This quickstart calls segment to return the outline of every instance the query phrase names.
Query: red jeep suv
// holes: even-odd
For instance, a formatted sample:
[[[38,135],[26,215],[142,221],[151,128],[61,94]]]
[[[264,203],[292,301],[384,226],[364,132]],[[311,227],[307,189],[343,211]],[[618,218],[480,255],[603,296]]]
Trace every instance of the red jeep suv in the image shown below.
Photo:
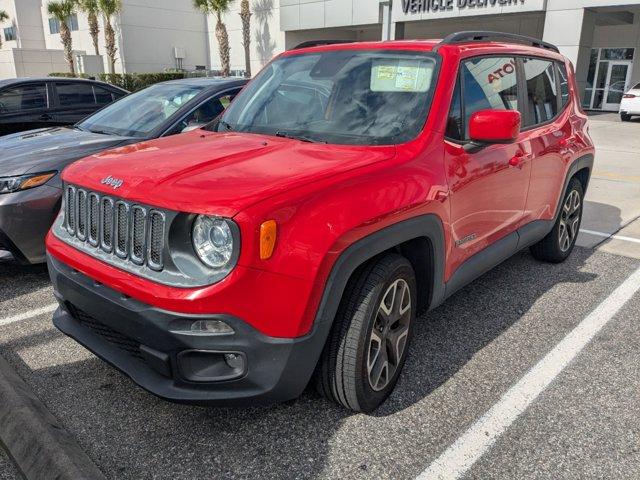
[[[57,327],[154,394],[178,402],[213,405],[284,401],[297,397],[313,379],[321,394],[355,411],[371,412],[391,393],[404,365],[418,311],[434,309],[460,288],[525,247],[540,261],[561,262],[571,254],[580,226],[584,198],[595,156],[570,62],[553,46],[530,38],[489,32],[462,32],[440,41],[400,41],[306,46],[277,56],[242,92],[221,117],[205,129],[104,152],[75,163],[64,172],[64,206],[47,239],[49,269],[60,305],[53,319]]]

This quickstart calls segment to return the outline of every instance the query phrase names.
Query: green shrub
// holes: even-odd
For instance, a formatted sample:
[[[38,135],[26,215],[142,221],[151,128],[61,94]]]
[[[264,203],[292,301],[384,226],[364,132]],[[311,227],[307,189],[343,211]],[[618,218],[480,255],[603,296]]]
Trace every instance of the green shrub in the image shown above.
[[[161,82],[186,78],[183,72],[176,72],[174,73],[151,73],[129,74],[102,74],[98,76],[100,80],[111,84],[132,92],[140,90],[154,84]]]
[[[68,72],[53,72],[55,73],[51,73],[47,76],[52,77],[73,78],[82,78],[84,79],[91,78],[91,76],[87,74],[77,74],[75,75]]]
[[[95,77],[99,80],[117,86],[131,92],[137,91],[157,83],[167,81],[186,78],[184,72],[162,72],[164,73],[116,74],[100,74]],[[58,73],[52,73],[48,75],[51,77],[78,78],[91,78],[91,76],[86,74],[73,75],[67,72],[62,72]]]

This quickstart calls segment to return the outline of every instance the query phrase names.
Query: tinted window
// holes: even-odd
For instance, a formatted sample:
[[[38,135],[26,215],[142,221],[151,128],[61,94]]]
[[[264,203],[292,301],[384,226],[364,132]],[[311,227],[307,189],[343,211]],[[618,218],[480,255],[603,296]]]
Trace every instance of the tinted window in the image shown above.
[[[83,105],[96,105],[94,94],[93,86],[88,83],[61,83],[56,85],[56,87],[58,94],[59,103],[61,107]]]
[[[388,51],[342,50],[286,55],[269,64],[239,96],[224,114],[221,123],[211,128],[269,135],[292,136],[313,141],[341,144],[376,145],[403,143],[415,138],[424,126],[435,84],[436,59],[430,54]]]
[[[462,113],[461,88],[461,84],[460,79],[457,80],[454,93],[447,124],[446,137],[456,140],[461,140],[463,137],[463,129],[464,129]]]
[[[527,86],[527,113],[524,125],[529,126],[539,124],[552,120],[558,114],[558,96],[554,65],[553,62],[538,59],[526,58],[524,61],[524,70]]]
[[[464,118],[464,135],[467,139],[469,122],[473,113],[486,109],[513,110],[518,110],[518,95],[516,62],[514,58],[498,57],[485,57],[464,62],[462,68],[464,98],[463,102]]]
[[[28,85],[10,88],[3,90],[0,94],[0,113],[13,113],[25,110],[43,109],[47,109],[47,94],[45,84],[39,84],[35,85]]]
[[[100,105],[105,105],[110,103],[114,100],[111,91],[101,87],[93,86],[93,90],[95,95],[96,102]]]
[[[560,85],[560,91],[562,102],[563,107],[569,102],[570,96],[570,92],[568,76],[565,64],[558,64],[558,68],[560,79],[559,77]]]
[[[49,26],[50,34],[56,34],[60,32],[60,25],[57,19],[53,18],[49,18]]]

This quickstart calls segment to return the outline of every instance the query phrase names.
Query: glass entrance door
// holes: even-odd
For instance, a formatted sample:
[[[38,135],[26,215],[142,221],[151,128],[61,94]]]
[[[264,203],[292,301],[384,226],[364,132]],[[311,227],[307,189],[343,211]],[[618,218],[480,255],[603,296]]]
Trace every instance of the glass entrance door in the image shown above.
[[[604,91],[604,99],[602,107],[603,110],[618,111],[623,96],[629,85],[631,73],[632,62],[623,62],[611,61],[608,66],[606,85]]]

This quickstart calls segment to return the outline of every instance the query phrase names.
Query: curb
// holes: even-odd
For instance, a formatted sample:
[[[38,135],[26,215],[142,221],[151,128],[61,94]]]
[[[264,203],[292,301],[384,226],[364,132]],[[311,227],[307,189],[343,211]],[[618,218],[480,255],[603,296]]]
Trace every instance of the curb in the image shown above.
[[[68,433],[6,361],[0,355],[0,440],[24,476],[29,480],[55,479],[62,480],[106,480],[105,476],[79,446],[74,438]]]

